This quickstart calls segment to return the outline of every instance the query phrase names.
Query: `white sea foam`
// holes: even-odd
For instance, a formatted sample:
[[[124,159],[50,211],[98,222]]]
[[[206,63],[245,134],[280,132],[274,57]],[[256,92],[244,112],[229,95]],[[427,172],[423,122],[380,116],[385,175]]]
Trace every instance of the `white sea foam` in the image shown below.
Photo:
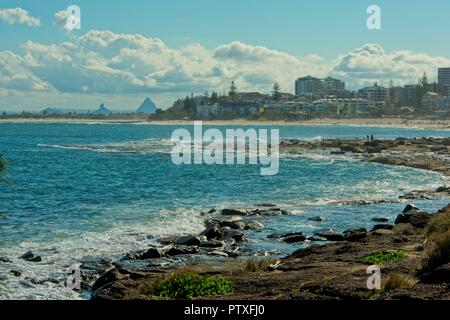
[[[50,278],[65,281],[67,267],[90,257],[119,257],[128,252],[147,248],[152,242],[156,243],[155,238],[168,235],[197,234],[203,229],[203,219],[197,209],[169,208],[171,209],[160,210],[159,214],[145,223],[135,223],[126,225],[119,223],[106,231],[100,232],[86,232],[57,241],[51,239],[47,242],[41,243],[30,241],[24,241],[17,245],[2,247],[2,254],[12,260],[12,264],[0,264],[1,275],[7,275],[6,288],[0,298],[15,299],[80,299],[84,298],[74,291],[59,284],[48,282],[41,284],[34,284],[31,279],[40,281]],[[18,257],[29,250],[42,257],[43,261],[38,263],[24,261]],[[19,277],[14,277],[8,270],[20,270],[23,274]],[[119,210],[122,208],[115,208],[112,210]]]

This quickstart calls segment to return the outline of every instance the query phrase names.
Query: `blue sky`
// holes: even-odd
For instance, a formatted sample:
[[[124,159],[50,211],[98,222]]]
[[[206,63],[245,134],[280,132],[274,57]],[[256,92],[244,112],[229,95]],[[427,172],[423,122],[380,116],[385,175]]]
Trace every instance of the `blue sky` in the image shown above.
[[[39,27],[18,23],[10,24],[0,19],[0,52],[13,51],[18,66],[36,78],[36,83],[19,86],[15,79],[14,85],[5,84],[0,96],[0,109],[12,108],[11,104],[34,109],[50,104],[63,104],[74,107],[73,96],[88,105],[110,99],[107,103],[116,107],[132,107],[149,94],[162,107],[167,107],[173,99],[190,91],[223,90],[230,79],[236,76],[244,89],[269,90],[271,80],[281,82],[286,91],[291,91],[293,80],[305,70],[318,76],[329,74],[343,77],[352,88],[376,80],[385,82],[392,78],[400,84],[426,70],[433,79],[435,67],[446,63],[450,56],[450,41],[446,41],[450,27],[450,1],[443,0],[425,1],[347,0],[343,1],[325,0],[311,1],[289,0],[236,0],[220,1],[216,0],[114,1],[49,1],[16,1],[2,0],[0,9],[20,7],[41,21]],[[85,45],[76,40],[93,30],[107,31],[115,35],[141,35],[146,39],[159,39],[165,44],[161,54],[168,50],[177,57],[149,69],[148,74],[137,76],[125,63],[124,57],[105,55],[94,64],[105,65],[101,71],[95,69],[95,82],[102,78],[99,72],[105,72],[116,77],[131,79],[132,84],[118,85],[113,92],[81,84],[92,70],[90,65],[77,81],[58,88],[54,67],[49,61],[54,58],[49,49],[51,45],[59,46],[65,42],[72,42],[79,47]],[[55,24],[55,13],[72,4],[78,5],[82,12],[82,29],[69,34]],[[366,8],[373,3],[381,7],[382,29],[371,31],[366,28]],[[208,51],[214,60],[208,61],[211,73],[205,69],[200,79],[192,69],[196,66],[189,63],[189,55],[206,56]],[[266,65],[276,63],[286,64],[292,58],[293,68],[285,68],[297,71],[287,77],[270,70],[261,70],[261,56],[266,60]],[[393,63],[401,58],[406,71],[397,73],[386,69],[377,70],[375,63],[382,64],[387,60]],[[87,58],[74,53],[66,53],[72,65],[76,62],[81,69],[89,63]],[[120,60],[120,68],[112,71],[109,59]],[[367,54],[376,56],[361,67],[362,60]],[[261,72],[240,74],[239,68],[245,71],[247,67]],[[205,80],[208,74],[219,77],[214,82]],[[139,48],[145,56],[154,55],[146,48]],[[185,48],[193,44],[202,46],[186,52]],[[36,63],[49,65],[46,70],[36,67]],[[37,44],[46,46],[46,57]],[[61,65],[60,69],[70,73],[67,65]],[[37,104],[35,97],[40,94],[43,100]],[[22,92],[34,97],[28,101]],[[409,54],[394,54],[398,51],[407,51]],[[128,38],[120,43],[125,42],[134,43],[132,39]],[[8,78],[7,71],[3,71],[3,78]],[[175,60],[176,69],[169,66]],[[33,44],[24,49],[26,42]],[[46,89],[52,93],[42,94]],[[159,59],[156,55],[151,63]]]

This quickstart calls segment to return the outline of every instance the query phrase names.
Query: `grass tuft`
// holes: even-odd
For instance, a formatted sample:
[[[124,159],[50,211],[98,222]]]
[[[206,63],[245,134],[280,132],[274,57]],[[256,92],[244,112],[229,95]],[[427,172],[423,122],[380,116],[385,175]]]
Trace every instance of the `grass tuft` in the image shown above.
[[[407,275],[399,273],[391,273],[384,283],[383,282],[383,286],[382,290],[385,292],[389,292],[398,289],[408,289],[412,288],[416,285],[416,281],[411,277]]]

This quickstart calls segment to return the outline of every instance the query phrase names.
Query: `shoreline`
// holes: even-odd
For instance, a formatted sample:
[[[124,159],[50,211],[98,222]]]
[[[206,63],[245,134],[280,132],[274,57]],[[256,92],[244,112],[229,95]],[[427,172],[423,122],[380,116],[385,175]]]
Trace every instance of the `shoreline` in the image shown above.
[[[298,121],[291,121],[277,120],[273,121],[267,120],[245,120],[241,119],[233,120],[202,120],[204,125],[208,125],[227,126],[231,125],[254,126],[347,126],[370,127],[405,128],[429,130],[450,130],[450,120],[412,119],[390,118],[354,118],[350,119],[317,119]],[[192,125],[194,120],[162,120],[154,121],[135,119],[106,119],[62,118],[52,118],[40,119],[36,118],[26,119],[18,117],[9,119],[0,119],[0,123],[94,123],[117,124],[161,125]]]
[[[423,235],[431,219],[441,213],[428,214],[412,205],[407,205],[394,221],[383,218],[372,218],[373,228],[369,231],[363,228],[355,228],[342,232],[331,230],[319,231],[308,237],[303,234],[303,230],[293,227],[291,231],[283,234],[275,233],[267,237],[275,241],[283,241],[289,243],[311,242],[308,247],[299,249],[283,258],[254,258],[235,255],[228,249],[214,249],[211,261],[193,260],[180,267],[171,266],[167,268],[129,269],[117,265],[102,275],[93,285],[92,299],[161,299],[150,294],[148,288],[173,273],[193,272],[206,276],[218,275],[229,278],[235,289],[231,294],[220,296],[210,296],[206,299],[235,300],[298,300],[308,299],[319,300],[337,299],[342,300],[357,300],[375,299],[380,300],[403,299],[450,299],[450,295],[445,283],[450,273],[450,267],[420,275],[421,267],[432,245],[424,240]],[[297,154],[305,150],[323,149],[339,154],[345,151],[354,156],[364,156],[363,161],[405,166],[433,171],[450,177],[450,165],[447,159],[434,162],[426,154],[430,152],[447,156],[450,139],[397,139],[393,141],[335,140],[331,139],[318,142],[306,142],[291,138],[280,147]],[[230,239],[238,245],[245,240],[246,225],[252,224],[252,216],[290,214],[279,211],[273,203],[266,207],[245,212],[234,209],[223,209],[214,219],[214,229],[209,229],[207,221],[205,231],[197,236],[181,236],[164,244],[173,246],[178,253],[193,256],[201,253],[201,241],[226,241],[230,238],[219,238],[220,230],[235,225]],[[376,291],[367,289],[367,267],[376,263],[368,263],[364,258],[381,253],[394,253],[403,256],[396,261],[380,266],[386,277],[400,277],[412,286],[406,288]],[[412,192],[399,197],[404,200],[431,199],[437,195],[443,199],[450,198],[450,188],[444,186],[435,190]],[[145,257],[151,259],[165,256],[163,248],[150,248]],[[450,205],[439,211],[450,216]],[[320,223],[322,218],[318,217],[311,220]],[[372,205],[377,203],[359,203],[359,205]],[[398,157],[391,152],[399,152],[402,156]],[[208,235],[208,239],[200,240],[203,235]],[[182,247],[178,239],[183,239]],[[409,156],[413,155],[415,162]]]

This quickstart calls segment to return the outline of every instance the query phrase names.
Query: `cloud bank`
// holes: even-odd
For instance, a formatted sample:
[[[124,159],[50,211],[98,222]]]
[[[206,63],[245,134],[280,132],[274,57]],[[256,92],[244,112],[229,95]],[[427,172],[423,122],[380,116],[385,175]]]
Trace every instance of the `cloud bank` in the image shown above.
[[[437,67],[450,65],[448,58],[404,51],[387,52],[378,44],[368,44],[328,61],[317,55],[299,57],[277,50],[236,41],[209,49],[196,42],[180,48],[169,48],[161,39],[145,37],[139,34],[119,34],[108,31],[92,30],[81,36],[72,36],[69,41],[51,45],[28,41],[22,45],[22,51],[20,55],[10,52],[0,52],[0,86],[6,90],[25,92],[48,92],[52,94],[69,94],[73,96],[94,95],[151,95],[157,99],[158,95],[174,98],[193,92],[202,92],[206,90],[222,91],[227,89],[231,80],[235,81],[241,91],[258,91],[269,92],[273,83],[277,81],[285,92],[293,92],[295,79],[301,76],[311,75],[319,77],[332,76],[344,79],[352,87],[371,84],[375,81],[387,84],[391,79],[397,84],[414,83],[425,72],[434,80]]]

